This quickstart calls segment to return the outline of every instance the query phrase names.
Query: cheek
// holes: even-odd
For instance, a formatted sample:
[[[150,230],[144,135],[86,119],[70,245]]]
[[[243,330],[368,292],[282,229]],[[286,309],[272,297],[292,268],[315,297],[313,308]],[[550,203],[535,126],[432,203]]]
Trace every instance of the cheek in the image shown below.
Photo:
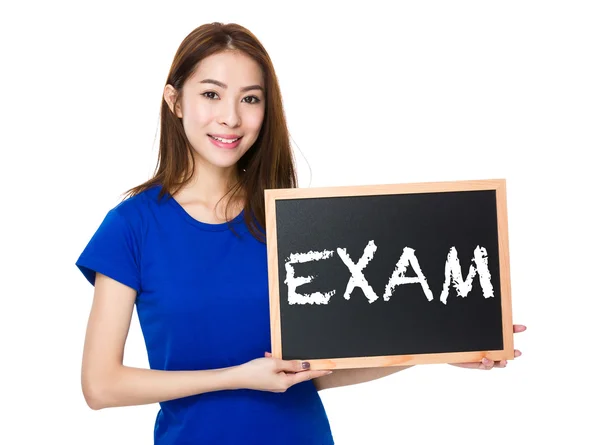
[[[203,127],[212,121],[214,112],[212,107],[198,103],[196,104],[190,104],[183,110],[184,118],[184,124],[186,128],[191,129]]]
[[[251,113],[246,117],[246,125],[248,129],[257,133],[259,132],[263,122],[264,116],[264,111],[258,111]]]

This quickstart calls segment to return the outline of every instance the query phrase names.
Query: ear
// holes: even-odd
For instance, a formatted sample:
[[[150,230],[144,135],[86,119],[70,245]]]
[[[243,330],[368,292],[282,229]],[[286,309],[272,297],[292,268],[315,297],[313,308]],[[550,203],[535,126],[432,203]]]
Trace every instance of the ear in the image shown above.
[[[180,101],[177,101],[178,95],[177,91],[172,85],[168,84],[165,87],[163,96],[166,102],[171,110],[177,117],[182,118],[183,116],[181,109]]]

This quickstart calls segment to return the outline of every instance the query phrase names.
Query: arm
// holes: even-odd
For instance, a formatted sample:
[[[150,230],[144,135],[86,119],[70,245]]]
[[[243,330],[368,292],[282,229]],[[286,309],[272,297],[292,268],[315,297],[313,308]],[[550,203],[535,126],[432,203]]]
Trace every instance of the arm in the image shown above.
[[[362,383],[375,380],[409,368],[412,366],[391,366],[389,367],[353,369],[343,369],[334,371],[332,374],[317,378],[313,381],[318,391],[330,388],[346,386]]]
[[[191,395],[211,390],[226,389],[233,385],[227,377],[228,369],[205,371],[185,371],[177,372],[132,368],[123,365],[124,347],[131,320],[136,294],[135,290],[99,273],[96,277],[94,298],[88,322],[83,355],[81,381],[85,400],[92,409],[99,409],[112,406],[122,406],[148,404]]]
[[[136,294],[135,290],[99,273],[96,276],[94,298],[89,318],[84,347],[81,379],[83,394],[88,405],[93,409],[111,407],[149,404],[213,391],[244,388],[281,392],[296,383],[325,375],[326,371],[304,371],[301,362],[260,358],[239,366],[212,370],[190,371],[167,371],[135,368],[123,366],[124,347],[131,320]]]

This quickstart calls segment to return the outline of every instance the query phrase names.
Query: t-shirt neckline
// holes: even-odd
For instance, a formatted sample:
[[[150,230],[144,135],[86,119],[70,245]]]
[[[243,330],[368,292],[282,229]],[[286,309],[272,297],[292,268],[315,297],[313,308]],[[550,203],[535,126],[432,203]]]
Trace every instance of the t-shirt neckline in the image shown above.
[[[229,230],[231,224],[238,224],[243,222],[244,210],[243,210],[234,218],[232,220],[221,223],[209,223],[198,220],[190,215],[183,207],[180,203],[176,201],[170,194],[168,200],[170,204],[186,221],[195,226],[203,230],[210,231],[220,231]]]

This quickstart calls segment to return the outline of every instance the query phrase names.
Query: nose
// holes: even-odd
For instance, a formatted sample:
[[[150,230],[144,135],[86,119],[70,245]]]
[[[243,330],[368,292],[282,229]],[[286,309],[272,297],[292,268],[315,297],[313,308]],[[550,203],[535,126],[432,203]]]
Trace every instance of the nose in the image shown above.
[[[233,102],[224,101],[224,100],[220,102],[222,103],[218,118],[220,124],[225,125],[232,128],[239,126],[241,123],[241,117],[238,108],[238,104],[232,101]]]

